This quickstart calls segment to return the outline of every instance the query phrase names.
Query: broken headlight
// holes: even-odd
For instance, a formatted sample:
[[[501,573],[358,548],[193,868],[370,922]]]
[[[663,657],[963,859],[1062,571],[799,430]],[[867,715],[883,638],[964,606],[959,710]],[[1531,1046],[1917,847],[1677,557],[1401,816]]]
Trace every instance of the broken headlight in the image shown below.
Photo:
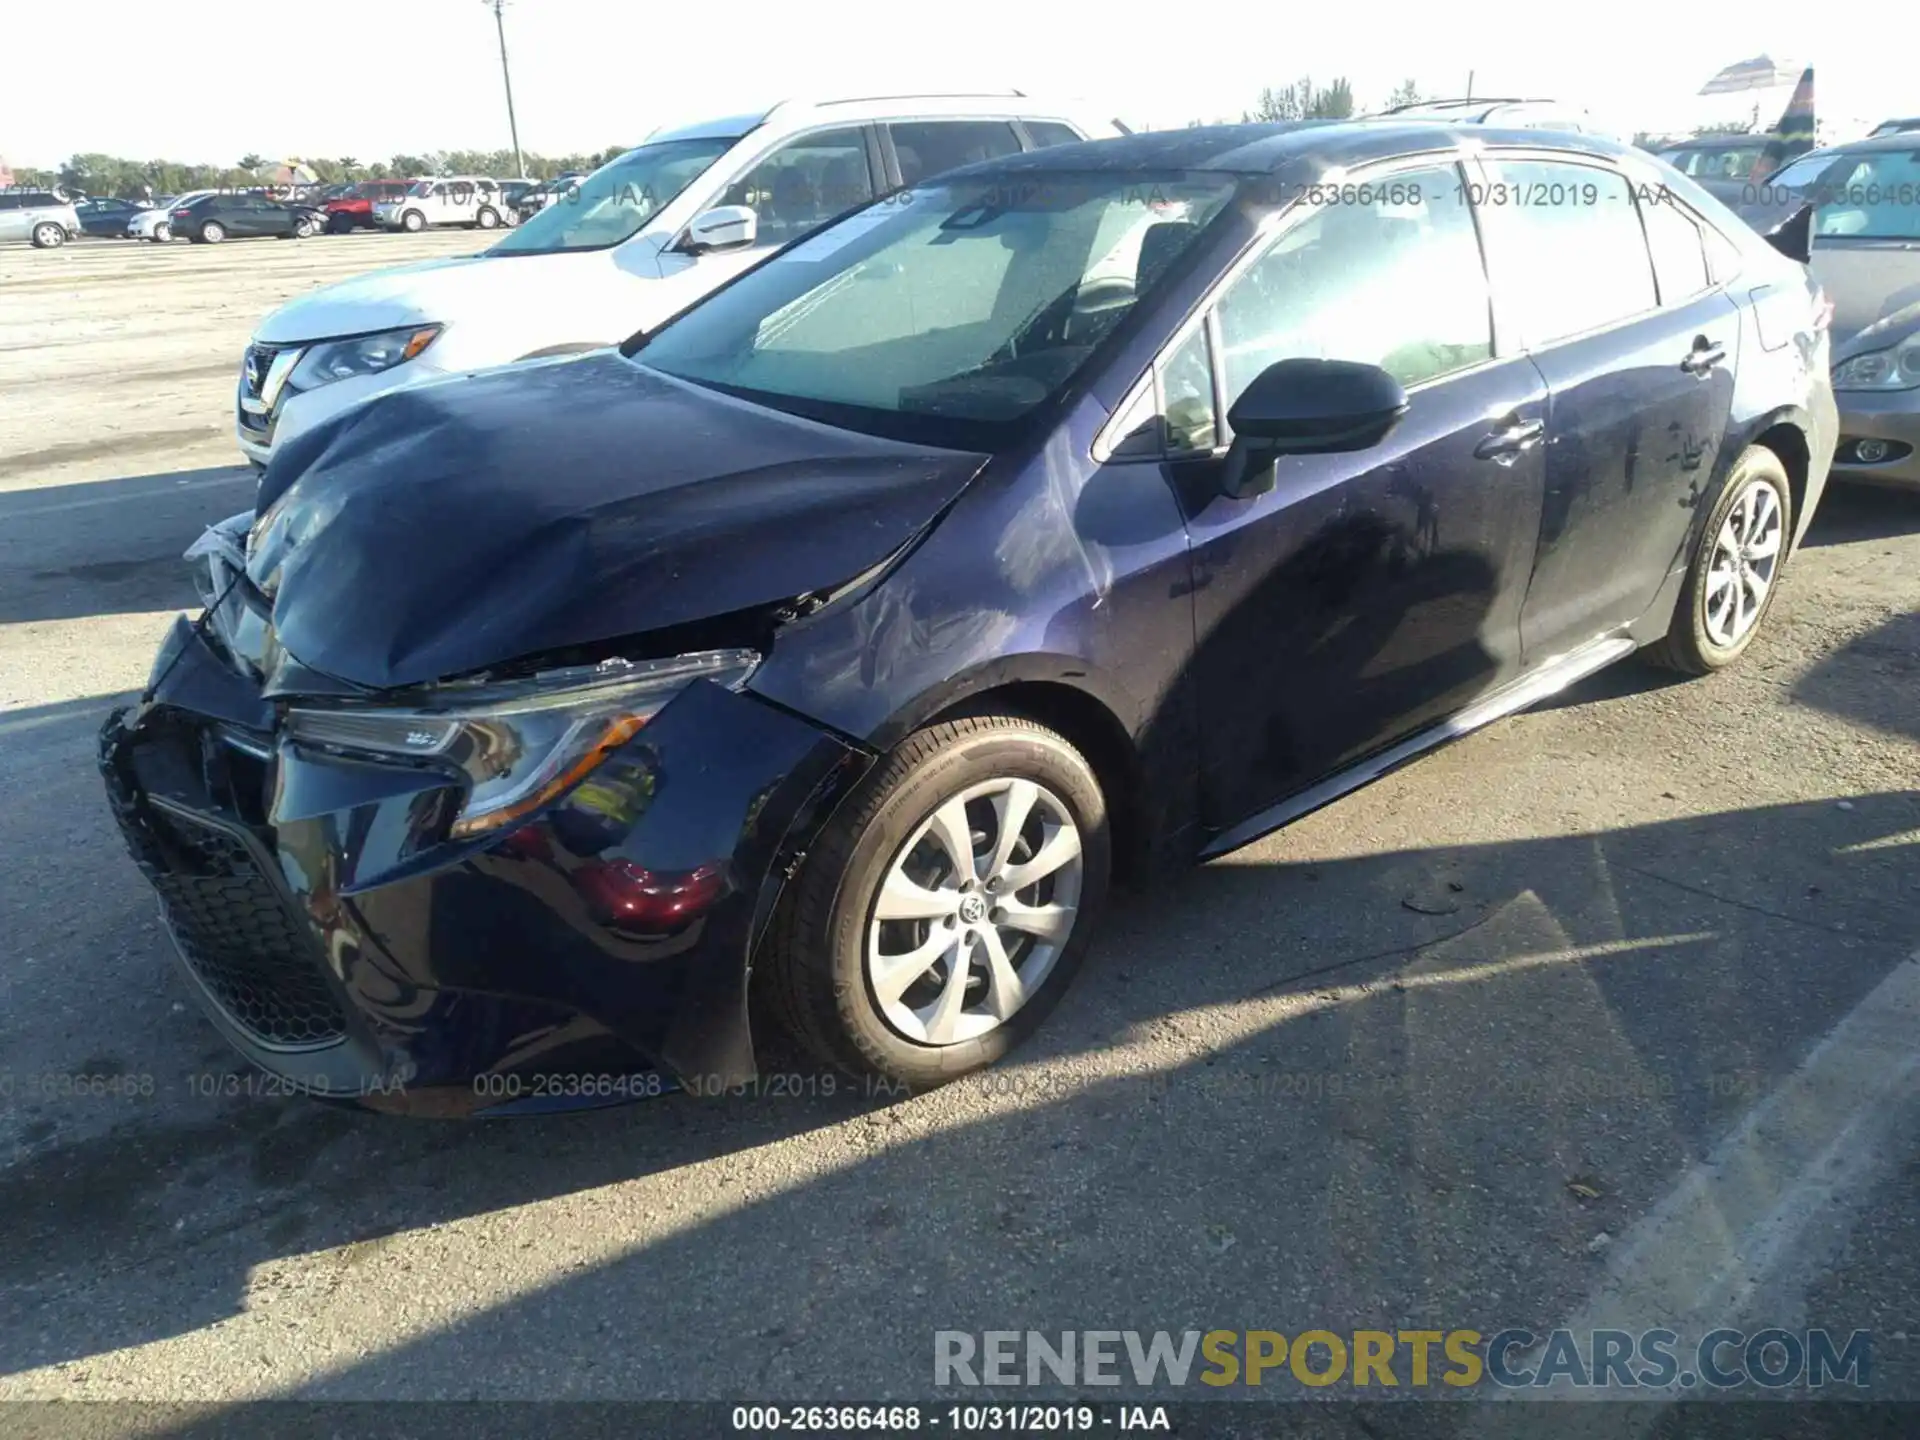
[[[403,709],[364,707],[290,710],[285,733],[296,742],[348,753],[410,760],[458,772],[470,789],[450,832],[454,838],[471,838],[514,824],[573,787],[634,735],[684,687],[701,678],[737,690],[757,666],[759,656],[748,650],[716,650],[639,663],[615,662],[554,672],[510,685],[476,686],[447,697],[448,705]]]

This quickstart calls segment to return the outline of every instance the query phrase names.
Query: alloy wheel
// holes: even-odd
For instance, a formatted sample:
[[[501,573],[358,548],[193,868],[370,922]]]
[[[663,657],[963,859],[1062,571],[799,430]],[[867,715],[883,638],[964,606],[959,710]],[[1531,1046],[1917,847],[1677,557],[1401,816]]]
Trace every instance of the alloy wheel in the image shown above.
[[[1782,510],[1776,490],[1767,480],[1752,480],[1730,509],[1714,543],[1706,587],[1704,624],[1707,635],[1713,644],[1724,649],[1740,644],[1757,622],[1776,577],[1783,535]]]
[[[1022,778],[1003,777],[976,784],[945,801],[917,827],[892,858],[874,902],[866,947],[866,978],[883,1017],[896,1032],[920,1044],[945,1047],[985,1035],[1010,1019],[1043,984],[1074,930],[1084,871],[1081,835],[1065,804],[1047,787]]]

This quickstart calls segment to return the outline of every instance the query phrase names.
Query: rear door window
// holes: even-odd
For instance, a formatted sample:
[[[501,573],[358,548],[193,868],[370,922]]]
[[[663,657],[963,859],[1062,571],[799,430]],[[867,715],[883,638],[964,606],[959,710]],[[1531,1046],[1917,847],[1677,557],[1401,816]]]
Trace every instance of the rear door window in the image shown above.
[[[1641,211],[1662,305],[1670,305],[1708,289],[1712,284],[1701,227],[1676,202],[1649,189],[1641,194]]]
[[[966,165],[1020,152],[1021,147],[1012,126],[1005,121],[952,121],[897,122],[889,125],[903,184],[911,187],[922,179]]]
[[[1628,319],[1656,308],[1657,296],[1648,245],[1627,179],[1614,170],[1557,161],[1502,159],[1490,166],[1491,177],[1479,199],[1494,243],[1493,256],[1503,294],[1508,295],[1530,345],[1543,346]]]

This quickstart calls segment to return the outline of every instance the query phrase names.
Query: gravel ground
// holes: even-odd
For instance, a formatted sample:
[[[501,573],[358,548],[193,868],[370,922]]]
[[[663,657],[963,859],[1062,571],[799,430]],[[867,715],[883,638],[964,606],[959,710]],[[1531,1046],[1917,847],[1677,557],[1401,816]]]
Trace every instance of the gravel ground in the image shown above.
[[[102,712],[140,684],[165,624],[193,599],[179,555],[203,526],[251,502],[230,436],[231,383],[251,322],[287,295],[375,264],[478,248],[458,233],[201,247],[94,244],[0,256],[0,934],[0,1216],[0,1397],[212,1401],[249,1397],[926,1398],[936,1330],[1548,1328],[1612,1302],[1654,1325],[1653,1284],[1719,1284],[1706,1259],[1651,1265],[1671,1239],[1675,1199],[1702,1175],[1738,1176],[1738,1190],[1704,1192],[1724,1264],[1751,1278],[1713,1302],[1729,1324],[1874,1331],[1874,1394],[1920,1399],[1917,1087],[1903,1082],[1920,1030],[1878,1051],[1857,1039],[1906,1005],[1920,927],[1920,495],[1833,490],[1765,634],[1734,673],[1678,684],[1630,662],[1116,912],[1062,1009],[1006,1069],[906,1103],[805,1076],[786,1093],[490,1125],[405,1122],[229,1091],[235,1065],[172,971],[149,894],[111,831],[91,756]],[[59,1094],[59,1075],[117,1076],[131,1095]]]

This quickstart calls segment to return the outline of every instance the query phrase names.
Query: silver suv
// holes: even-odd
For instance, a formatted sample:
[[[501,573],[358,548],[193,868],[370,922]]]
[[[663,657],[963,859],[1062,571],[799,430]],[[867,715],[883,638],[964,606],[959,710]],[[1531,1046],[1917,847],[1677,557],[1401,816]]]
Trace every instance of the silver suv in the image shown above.
[[[0,191],[0,242],[28,240],[37,248],[54,248],[80,235],[80,222],[73,203],[58,192],[42,188],[15,188]]]

